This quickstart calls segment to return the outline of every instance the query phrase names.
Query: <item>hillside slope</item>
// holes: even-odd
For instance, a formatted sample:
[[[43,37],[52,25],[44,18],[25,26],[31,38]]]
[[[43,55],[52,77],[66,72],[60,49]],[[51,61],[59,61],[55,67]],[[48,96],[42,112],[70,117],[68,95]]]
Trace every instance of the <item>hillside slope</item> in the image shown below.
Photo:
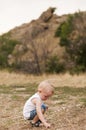
[[[30,73],[39,73],[46,72],[47,70],[47,65],[49,68],[49,61],[50,59],[54,60],[55,57],[57,59],[57,61],[55,64],[55,65],[59,63],[60,68],[63,63],[64,65],[64,57],[66,54],[65,48],[64,46],[60,46],[60,37],[55,37],[55,33],[58,29],[60,25],[66,21],[67,21],[68,17],[68,15],[58,16],[55,13],[54,15],[55,8],[51,8],[51,6],[49,9],[42,13],[40,17],[36,20],[32,20],[30,23],[26,23],[18,27],[16,27],[0,37],[0,47],[2,51],[0,55],[1,59],[0,65],[5,67],[7,66],[18,69],[18,70],[23,71]],[[9,52],[8,50],[11,48],[6,44],[12,43],[11,51]],[[5,48],[5,51],[8,51],[7,53],[4,53],[3,48]],[[56,66],[56,72],[60,72],[59,71]],[[72,38],[76,36],[72,33]],[[78,23],[78,22],[77,18],[75,22]],[[77,24],[77,26],[81,25],[81,23],[79,24]],[[4,58],[2,54],[2,52],[4,54]],[[84,16],[84,21],[86,18],[86,16],[85,18]],[[84,14],[86,15],[86,11]],[[83,28],[82,31],[83,33]],[[51,58],[54,57],[53,59]],[[77,32],[76,30],[75,32]],[[3,47],[4,46],[6,47]]]

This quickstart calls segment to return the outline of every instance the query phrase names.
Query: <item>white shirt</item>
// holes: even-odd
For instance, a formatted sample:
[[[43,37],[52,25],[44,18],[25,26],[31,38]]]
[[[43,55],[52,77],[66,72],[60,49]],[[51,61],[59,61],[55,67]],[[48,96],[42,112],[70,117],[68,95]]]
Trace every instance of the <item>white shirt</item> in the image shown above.
[[[24,106],[23,111],[23,115],[25,119],[29,119],[30,115],[30,111],[35,110],[33,109],[37,109],[36,108],[35,104],[32,103],[32,99],[34,98],[38,98],[42,103],[42,101],[38,93],[35,94],[27,100]]]

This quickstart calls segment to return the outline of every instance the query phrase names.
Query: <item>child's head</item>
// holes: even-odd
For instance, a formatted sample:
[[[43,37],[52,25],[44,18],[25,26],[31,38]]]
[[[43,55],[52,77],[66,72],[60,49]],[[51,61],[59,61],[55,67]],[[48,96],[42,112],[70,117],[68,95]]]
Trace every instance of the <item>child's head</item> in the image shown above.
[[[47,100],[51,95],[52,97],[52,95],[54,92],[54,88],[48,81],[44,81],[40,83],[38,87],[38,91],[42,100]]]

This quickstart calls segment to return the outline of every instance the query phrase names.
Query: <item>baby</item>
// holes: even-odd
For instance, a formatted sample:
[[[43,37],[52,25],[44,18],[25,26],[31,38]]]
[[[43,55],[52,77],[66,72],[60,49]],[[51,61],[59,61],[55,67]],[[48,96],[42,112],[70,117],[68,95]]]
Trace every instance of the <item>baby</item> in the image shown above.
[[[48,107],[42,102],[46,100],[50,97],[51,97],[54,92],[54,89],[52,85],[47,81],[44,81],[39,84],[37,93],[36,93],[27,100],[24,106],[23,113],[24,119],[31,120],[33,120],[29,123],[31,123],[31,125],[36,127],[40,126],[40,123],[44,123],[42,124],[47,128],[51,127],[50,126],[50,124],[46,122],[46,121],[43,114],[45,113],[45,112]]]

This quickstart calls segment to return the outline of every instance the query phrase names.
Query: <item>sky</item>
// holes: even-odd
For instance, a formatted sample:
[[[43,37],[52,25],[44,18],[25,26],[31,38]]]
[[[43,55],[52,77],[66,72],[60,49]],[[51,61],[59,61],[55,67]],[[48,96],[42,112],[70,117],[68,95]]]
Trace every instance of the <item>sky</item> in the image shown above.
[[[33,20],[39,18],[40,15],[50,7],[56,7],[56,9],[55,14],[60,15],[61,15],[77,12],[80,10],[81,11],[86,11],[86,0],[0,0],[0,35],[7,32],[12,29],[18,26],[20,26],[25,23],[28,23]]]

